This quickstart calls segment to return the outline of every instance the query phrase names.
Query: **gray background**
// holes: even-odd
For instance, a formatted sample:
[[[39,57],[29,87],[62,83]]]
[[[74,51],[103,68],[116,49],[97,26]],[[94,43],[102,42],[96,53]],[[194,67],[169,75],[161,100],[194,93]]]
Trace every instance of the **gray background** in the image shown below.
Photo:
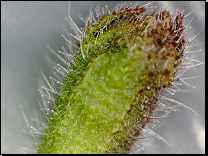
[[[55,60],[55,58],[45,46],[50,45],[56,51],[61,50],[61,46],[66,46],[65,42],[61,35],[63,32],[63,27],[67,28],[69,26],[63,17],[67,16],[68,8],[68,2],[7,2],[1,3],[1,65],[1,115],[1,149],[2,153],[34,153],[33,139],[29,133],[19,105],[21,105],[24,112],[31,125],[38,126],[34,118],[38,118],[40,111],[37,99],[41,99],[40,95],[38,91],[40,81],[43,80],[40,70],[48,77],[51,69],[47,61],[48,58]],[[161,140],[150,138],[144,146],[148,146],[141,153],[205,153],[205,119],[198,116],[186,108],[180,107],[180,111],[170,113],[169,118],[161,120],[162,126],[155,131],[167,140],[173,146],[169,146]],[[195,40],[195,44],[200,43],[204,43],[194,49],[202,49],[202,52],[194,53],[194,58],[204,62],[205,54],[205,2],[156,2],[152,5],[165,5],[170,4],[170,8],[173,14],[178,7],[181,11],[186,6],[185,15],[194,9],[196,10],[187,18],[195,17],[192,23],[192,28],[189,33],[190,37],[195,36],[200,30],[201,32]],[[205,76],[185,81],[190,84],[196,86],[196,89],[186,86],[182,87],[191,91],[188,93],[179,93],[174,99],[186,104],[198,112],[201,116],[205,117]],[[99,2],[80,2],[71,2],[71,16],[80,28],[84,26],[83,22],[79,18],[81,14],[85,18],[88,14],[89,10],[92,5],[96,6]],[[200,75],[205,75],[205,64],[195,67],[196,70],[191,70],[183,77],[190,77]],[[101,6],[112,4],[114,5],[119,2],[101,2]]]

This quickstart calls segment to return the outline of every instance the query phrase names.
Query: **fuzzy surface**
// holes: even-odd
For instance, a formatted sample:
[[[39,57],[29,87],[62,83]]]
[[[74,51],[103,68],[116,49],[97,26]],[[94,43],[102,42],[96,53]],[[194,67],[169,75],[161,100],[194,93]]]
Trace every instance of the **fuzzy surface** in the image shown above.
[[[164,11],[158,15],[154,14],[142,18],[140,15],[145,12],[145,8],[136,9],[111,14],[101,17],[99,23],[95,25],[89,24],[86,32],[86,36],[81,44],[80,52],[82,50],[85,57],[84,59],[82,53],[74,54],[76,65],[73,66],[73,71],[65,79],[62,91],[57,94],[57,99],[55,103],[54,113],[51,114],[51,119],[44,137],[44,142],[39,149],[37,153],[128,153],[133,143],[145,125],[148,122],[153,110],[157,107],[157,97],[163,88],[170,87],[176,73],[178,65],[180,65],[185,42],[182,36],[183,29],[182,24],[183,16],[179,13],[174,22],[168,12]]]

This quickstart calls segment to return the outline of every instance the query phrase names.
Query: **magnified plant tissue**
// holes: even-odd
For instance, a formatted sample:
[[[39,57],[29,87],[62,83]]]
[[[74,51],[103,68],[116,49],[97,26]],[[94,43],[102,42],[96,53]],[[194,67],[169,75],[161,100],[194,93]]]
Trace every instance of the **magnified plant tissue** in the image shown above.
[[[51,49],[52,52],[65,63],[65,67],[58,64],[55,68],[57,72],[63,79],[62,83],[53,77],[50,77],[51,82],[43,75],[46,82],[41,93],[49,103],[53,104],[53,109],[48,109],[47,103],[40,104],[45,116],[43,122],[44,130],[40,131],[43,135],[43,143],[39,143],[38,153],[133,153],[133,146],[138,146],[137,141],[148,136],[153,136],[164,139],[148,127],[156,121],[166,116],[176,107],[183,106],[193,111],[191,108],[164,95],[164,92],[171,94],[180,90],[179,86],[182,82],[181,76],[189,69],[203,63],[193,64],[185,64],[186,55],[192,47],[187,45],[192,41],[184,38],[190,23],[186,21],[182,11],[177,12],[175,15],[171,15],[169,11],[163,10],[162,7],[155,11],[150,2],[145,4],[133,3],[135,4],[120,3],[113,9],[110,7],[97,7],[95,10],[96,17],[91,10],[85,21],[85,28],[79,29],[70,16],[70,7],[69,10],[69,15],[67,19],[71,28],[73,28],[75,33],[70,35],[78,41],[73,42],[68,38],[63,35],[68,47],[67,51],[64,47],[62,52],[56,53]],[[57,91],[55,87],[55,83],[61,84],[61,90]],[[185,70],[180,74],[176,75],[179,70]]]

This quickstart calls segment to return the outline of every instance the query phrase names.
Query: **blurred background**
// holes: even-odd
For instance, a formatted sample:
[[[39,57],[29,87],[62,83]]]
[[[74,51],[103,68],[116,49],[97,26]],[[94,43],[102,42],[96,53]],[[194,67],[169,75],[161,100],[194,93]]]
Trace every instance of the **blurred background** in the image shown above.
[[[38,127],[37,119],[40,115],[41,111],[37,99],[42,99],[38,91],[40,81],[43,80],[40,70],[49,78],[49,72],[53,73],[49,64],[49,58],[56,61],[56,57],[45,47],[48,45],[55,51],[61,50],[61,47],[66,45],[65,41],[61,35],[64,33],[64,28],[68,29],[69,25],[64,18],[68,12],[68,2],[50,2],[32,1],[28,2],[14,1],[3,1],[1,4],[1,91],[1,150],[2,154],[11,153],[35,153],[35,147],[34,140],[29,132],[21,110],[19,106],[21,105],[24,113],[31,126]],[[188,88],[189,92],[178,94],[172,98],[192,108],[203,117],[198,116],[188,109],[180,106],[180,111],[172,112],[169,117],[161,120],[160,127],[154,130],[173,146],[170,146],[163,141],[156,138],[150,138],[144,145],[146,148],[140,153],[205,153],[205,117],[205,89],[205,65],[203,64],[187,72],[183,77],[192,77],[202,75],[204,76],[186,80],[189,84],[196,87],[182,86],[183,90]],[[184,13],[185,15],[194,10],[196,10],[187,18],[190,20],[194,18],[191,24],[192,28],[187,35],[193,37],[200,31],[193,44],[204,43],[193,48],[192,51],[201,49],[202,51],[197,53],[193,53],[189,56],[200,61],[205,61],[205,2],[200,1],[180,2],[182,1],[168,2],[161,2],[156,2],[151,5],[155,6],[169,5],[170,12],[174,14],[177,8],[181,10],[185,9]],[[81,15],[85,19],[88,14],[92,4],[94,9],[100,2],[100,6],[110,5],[114,6],[121,2],[107,1],[77,1],[71,3],[71,17],[79,27],[84,27],[84,22],[80,19]],[[142,145],[141,139],[138,144]]]

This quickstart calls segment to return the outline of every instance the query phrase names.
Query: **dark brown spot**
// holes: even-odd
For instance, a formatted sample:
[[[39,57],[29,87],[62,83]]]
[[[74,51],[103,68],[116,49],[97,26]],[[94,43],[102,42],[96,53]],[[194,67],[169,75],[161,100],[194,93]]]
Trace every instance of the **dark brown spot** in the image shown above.
[[[80,43],[75,44],[79,47],[80,47]]]
[[[170,74],[170,72],[167,68],[165,71],[165,75],[169,76]]]
[[[144,90],[142,88],[141,91],[140,89],[138,93],[140,93],[140,94],[144,92]]]
[[[150,71],[148,75],[151,77],[155,76],[154,75],[154,74],[151,70],[151,73]]]
[[[179,55],[175,57],[176,60],[180,59],[180,56]]]
[[[173,40],[171,44],[174,46],[177,46],[177,43],[174,41]]]
[[[141,127],[144,128],[146,124],[145,120],[144,122],[143,122]]]
[[[151,59],[152,55],[151,57],[151,54],[148,54],[147,58],[150,59]]]
[[[134,132],[134,134],[133,135],[137,137],[137,136],[141,134],[139,130],[135,129]]]
[[[161,47],[163,44],[163,43],[160,37],[159,39],[158,37],[157,42]]]

